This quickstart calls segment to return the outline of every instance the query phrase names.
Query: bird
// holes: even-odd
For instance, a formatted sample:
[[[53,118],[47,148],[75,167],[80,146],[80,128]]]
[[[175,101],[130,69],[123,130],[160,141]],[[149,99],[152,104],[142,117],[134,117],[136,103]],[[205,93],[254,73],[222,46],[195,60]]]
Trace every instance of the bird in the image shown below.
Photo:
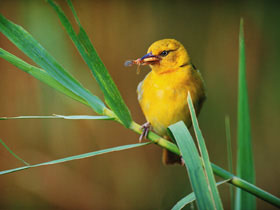
[[[192,122],[187,99],[189,93],[190,93],[197,116],[198,115],[206,98],[205,84],[200,72],[192,63],[189,54],[183,45],[178,41],[174,39],[162,39],[151,44],[151,45],[148,49],[147,54],[140,58],[125,63],[126,66],[131,66],[132,64],[143,65],[149,65],[151,70],[139,84],[137,88],[138,99],[141,108],[147,121],[143,126],[143,132],[140,140],[147,135],[148,131],[151,127],[153,131],[167,139],[172,141],[171,137],[168,134],[167,127],[179,121],[183,121],[188,128],[192,127]],[[163,148],[162,160],[164,164],[174,164],[176,163],[183,164],[183,161],[181,157]]]

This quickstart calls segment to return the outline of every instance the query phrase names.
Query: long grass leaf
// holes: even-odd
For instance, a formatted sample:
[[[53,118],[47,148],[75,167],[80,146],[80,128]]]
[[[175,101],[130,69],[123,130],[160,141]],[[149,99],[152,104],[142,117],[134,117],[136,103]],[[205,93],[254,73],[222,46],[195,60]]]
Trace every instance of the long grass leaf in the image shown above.
[[[196,200],[197,205],[199,210],[216,209],[215,204],[211,196],[208,183],[205,175],[200,157],[193,140],[187,128],[184,123],[181,121],[177,123],[169,126],[169,128],[173,135],[176,141],[181,152],[183,158],[188,172],[191,184],[193,191],[197,199]]]
[[[6,60],[18,68],[31,75],[40,81],[46,84],[64,94],[75,100],[76,100],[88,106],[89,106],[87,102],[82,98],[63,86],[58,81],[54,79],[44,70],[40,68],[34,66],[27,63],[21,59],[10,53],[1,48],[0,49],[0,57]]]
[[[0,142],[5,148],[5,149],[17,159],[23,163],[24,165],[29,166],[30,164],[25,161],[13,152],[0,138]]]
[[[226,133],[227,151],[227,156],[229,172],[232,173],[233,173],[233,169],[232,152],[231,136],[230,125],[230,119],[228,115],[225,118],[225,127]],[[229,186],[230,190],[230,195],[231,209],[234,209],[234,190],[232,185]]]
[[[108,72],[105,66],[98,55],[91,42],[85,31],[81,25],[73,6],[71,1],[67,1],[70,8],[78,25],[79,29],[78,35],[76,34],[70,22],[60,7],[52,0],[48,0],[49,3],[54,9],[58,15],[61,22],[64,27],[83,58],[89,67],[92,73],[99,85],[104,95],[106,102],[123,124],[128,128],[132,121],[130,113],[121,96],[116,86]]]
[[[192,101],[190,93],[189,93],[187,98],[188,102],[189,109],[191,114],[192,122],[196,136],[196,137],[204,166],[207,180],[210,187],[211,196],[214,201],[215,205],[215,208],[219,210],[223,209],[223,207],[219,193],[217,188],[215,179],[211,165],[211,164],[206,146],[201,130],[200,130],[198,122],[195,111]]]
[[[142,143],[126,145],[116,147],[92,152],[82,154],[68,157],[51,161],[41,163],[32,165],[25,166],[7,170],[1,171],[0,170],[0,175],[2,175],[15,172],[22,170],[43,166],[52,165],[75,160],[87,158],[91,157],[108,153],[120,151],[134,148],[144,146],[150,144],[150,142],[146,142],[148,143]]]
[[[62,115],[54,115],[50,116],[26,116],[8,117],[0,117],[0,120],[4,120],[19,119],[60,119],[77,120],[108,120],[113,119],[113,118],[106,116],[98,116],[80,115],[70,115],[66,116]]]
[[[40,66],[53,78],[66,88],[70,90],[77,95],[81,97],[88,102],[88,103],[97,113],[102,114],[105,107],[104,103],[97,97],[93,95],[86,89],[66,71],[63,68],[35,39],[26,31],[21,27],[8,20],[0,14],[0,31],[24,53]]]
[[[237,176],[238,176],[253,184],[255,183],[255,173],[253,157],[251,138],[251,131],[249,111],[248,96],[247,90],[246,75],[246,69],[245,46],[243,26],[243,20],[242,18],[240,23],[239,44],[239,73],[238,96],[238,126],[237,136],[238,140],[237,163]],[[238,188],[236,190],[235,210],[241,209],[248,210],[248,209],[252,210],[256,209],[256,198],[248,193]]]
[[[81,24],[76,12],[71,1],[72,0],[66,0],[70,8],[79,27],[78,39],[88,54],[89,62],[87,62],[92,73],[96,80],[99,84],[104,94],[105,101],[118,117],[125,126],[129,127],[132,121],[131,115],[129,110],[124,101],[118,89],[101,59],[95,49],[84,29]],[[91,62],[91,65],[88,63]]]
[[[173,206],[172,210],[180,210],[182,209],[187,205],[194,201],[195,201],[196,198],[194,192],[193,192],[189,194],[180,200]],[[229,180],[225,180],[221,181],[215,184],[218,186],[220,186],[222,184],[229,182]]]

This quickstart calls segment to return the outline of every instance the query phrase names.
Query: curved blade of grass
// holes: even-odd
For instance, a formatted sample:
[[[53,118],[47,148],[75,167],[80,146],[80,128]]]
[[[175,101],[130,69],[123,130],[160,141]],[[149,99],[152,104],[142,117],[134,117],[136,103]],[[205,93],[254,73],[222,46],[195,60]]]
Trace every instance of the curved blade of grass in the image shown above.
[[[37,79],[64,94],[75,100],[76,100],[88,106],[89,106],[87,102],[82,98],[63,86],[57,81],[50,76],[49,76],[47,72],[40,68],[34,66],[27,63],[21,59],[10,53],[1,48],[0,49],[0,57],[6,60],[10,63],[14,65],[18,68],[31,75]]]
[[[187,205],[194,201],[195,201],[196,198],[194,193],[193,192],[191,193],[180,200],[173,206],[172,210],[180,210],[186,206]],[[230,181],[230,179],[226,180],[224,180],[217,183],[216,184],[217,186],[221,186],[219,185],[226,183]]]
[[[249,114],[248,95],[247,91],[246,74],[246,68],[245,47],[243,25],[243,20],[242,18],[240,23],[239,44],[239,74],[238,97],[238,126],[237,136],[238,140],[237,161],[237,176],[238,176],[253,184],[255,183],[255,173],[253,157],[251,138],[250,118]],[[244,209],[248,209],[252,210],[256,209],[256,198],[248,193],[238,188],[236,191],[235,210]]]
[[[188,102],[189,109],[191,114],[192,122],[199,148],[201,154],[202,160],[204,166],[206,178],[208,183],[210,187],[211,197],[214,200],[215,208],[220,210],[224,208],[223,207],[219,193],[217,188],[215,179],[211,165],[211,164],[206,146],[201,130],[200,130],[198,122],[195,111],[192,101],[190,93],[189,93],[187,98]]]
[[[30,164],[25,161],[13,152],[0,138],[0,143],[5,147],[7,151],[11,154],[17,159],[23,163],[24,165],[29,166]]]
[[[78,35],[76,34],[70,22],[65,15],[61,8],[52,0],[48,0],[49,3],[54,9],[58,15],[61,22],[64,27],[83,58],[89,67],[94,77],[98,83],[104,95],[106,102],[113,111],[124,125],[125,127],[129,127],[132,121],[130,113],[121,96],[116,86],[108,72],[105,66],[98,55],[91,42],[85,31],[81,25],[73,6],[71,1],[67,1],[70,8],[78,25],[79,29]]]
[[[26,31],[21,27],[8,20],[0,14],[0,31],[24,53],[40,66],[53,78],[66,88],[68,89],[85,100],[97,113],[102,114],[104,109],[106,108],[103,102],[97,97],[93,95],[86,89],[66,71],[63,68],[35,39]]]
[[[61,115],[54,115],[52,116],[26,116],[8,117],[0,117],[0,120],[20,119],[60,119],[77,120],[109,120],[113,119],[113,118],[106,116],[98,116],[80,115],[71,115],[67,116]]]
[[[232,149],[231,138],[230,123],[230,119],[228,115],[225,118],[225,124],[226,136],[227,148],[228,164],[229,172],[232,173],[233,173],[233,169],[232,154]],[[230,185],[230,195],[231,209],[233,210],[234,208],[234,194],[233,187],[234,186]]]
[[[180,210],[186,206],[187,205],[194,201],[195,201],[196,198],[194,192],[193,192],[189,194],[180,200],[173,206],[172,210]]]
[[[0,170],[0,175],[2,175],[15,172],[26,169],[38,167],[42,166],[58,164],[61,163],[75,160],[87,158],[91,157],[108,153],[120,151],[134,148],[144,146],[152,143],[150,142],[146,142],[148,143],[142,143],[126,145],[116,147],[92,152],[82,154],[68,157],[51,161],[41,163],[32,165],[25,166],[7,170],[1,171]]]
[[[211,199],[211,194],[209,188],[206,177],[203,170],[202,163],[195,145],[193,140],[187,128],[184,123],[181,121],[177,123],[169,126],[169,128],[173,135],[177,143],[180,150],[186,166],[189,176],[192,188],[197,199],[196,200],[197,205],[199,210],[216,209],[215,204],[212,198]]]

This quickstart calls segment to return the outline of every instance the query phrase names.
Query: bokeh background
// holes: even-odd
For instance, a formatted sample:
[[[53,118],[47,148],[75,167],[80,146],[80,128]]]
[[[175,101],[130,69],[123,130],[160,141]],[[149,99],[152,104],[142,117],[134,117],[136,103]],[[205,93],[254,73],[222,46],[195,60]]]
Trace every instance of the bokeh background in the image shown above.
[[[73,1],[81,21],[94,45],[116,83],[136,122],[144,124],[145,120],[137,101],[136,87],[148,71],[149,67],[143,67],[140,74],[136,75],[136,67],[126,68],[122,65],[125,60],[142,57],[151,43],[162,38],[174,38],[182,42],[188,50],[194,63],[201,71],[207,86],[208,98],[199,117],[200,124],[209,150],[211,161],[227,169],[227,160],[224,119],[226,115],[230,115],[234,155],[234,161],[236,157],[236,119],[237,97],[238,55],[238,38],[240,17],[244,17],[247,61],[247,71],[252,127],[252,136],[258,186],[280,197],[279,139],[280,111],[279,77],[280,73],[280,29],[279,25],[280,15],[278,1],[123,1]],[[58,165],[37,168],[0,176],[0,209],[170,209],[178,200],[191,191],[185,168],[178,166],[164,167],[161,162],[161,149],[153,145],[144,147],[66,163]],[[116,146],[138,142],[138,135],[113,122],[107,121],[28,120],[0,121],[0,137],[12,150],[29,163],[37,163]],[[103,97],[96,83],[62,27],[56,14],[45,1],[8,1],[0,0],[0,13],[26,29],[69,71],[97,96]],[[90,109],[57,92],[1,59],[0,64],[0,116],[43,115],[61,114],[65,115],[80,114],[94,114]],[[23,165],[0,146],[0,171]],[[0,39],[0,47],[31,63],[33,63],[1,34]],[[229,185],[222,185],[220,190],[225,209],[230,209]],[[258,199],[258,209],[274,209],[274,207]],[[64,1],[58,1],[66,13],[71,14]]]

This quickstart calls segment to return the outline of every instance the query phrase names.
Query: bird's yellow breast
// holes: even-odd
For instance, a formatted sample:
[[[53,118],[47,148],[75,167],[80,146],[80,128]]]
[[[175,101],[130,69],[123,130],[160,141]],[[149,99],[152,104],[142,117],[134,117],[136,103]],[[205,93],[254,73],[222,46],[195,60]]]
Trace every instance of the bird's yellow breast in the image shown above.
[[[138,85],[138,99],[147,121],[150,122],[154,130],[161,135],[165,135],[167,131],[168,126],[181,120],[183,120],[187,126],[191,126],[191,121],[187,101],[188,92],[190,92],[192,99],[197,110],[199,110],[202,103],[201,103],[205,96],[204,93],[204,88],[200,73],[196,70],[193,69],[191,65],[189,65],[176,69],[167,69],[161,74],[151,71],[142,82]]]

